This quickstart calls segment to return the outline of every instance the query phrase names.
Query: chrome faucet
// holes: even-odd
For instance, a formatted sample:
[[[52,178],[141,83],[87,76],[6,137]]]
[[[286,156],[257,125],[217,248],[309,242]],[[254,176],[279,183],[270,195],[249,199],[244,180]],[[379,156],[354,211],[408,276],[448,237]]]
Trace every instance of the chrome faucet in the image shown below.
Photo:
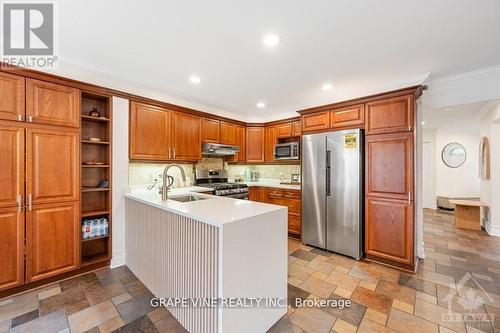
[[[168,170],[172,167],[177,167],[181,172],[182,177],[184,184],[185,187],[186,183],[186,178],[184,170],[180,165],[176,164],[170,164],[165,167],[163,171],[163,182],[161,192],[162,197],[162,201],[164,201],[168,199],[168,191],[173,183],[173,180],[169,185],[169,181]]]

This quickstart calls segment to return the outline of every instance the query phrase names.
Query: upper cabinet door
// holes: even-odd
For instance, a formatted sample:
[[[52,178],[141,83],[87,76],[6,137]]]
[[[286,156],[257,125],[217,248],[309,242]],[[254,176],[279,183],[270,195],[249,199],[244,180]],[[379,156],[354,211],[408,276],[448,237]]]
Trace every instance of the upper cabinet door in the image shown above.
[[[292,135],[295,136],[300,136],[301,134],[301,122],[300,120],[292,123]]]
[[[365,112],[364,105],[362,104],[360,105],[356,105],[332,110],[330,115],[330,119],[331,127],[333,128],[352,127],[356,126],[360,127],[364,124]]]
[[[52,83],[31,79],[27,79],[27,102],[26,113],[27,121],[37,123],[63,126],[76,127],[80,127],[80,94],[78,89]]]
[[[276,131],[276,126],[269,126],[265,127],[265,160],[266,162],[270,162],[274,161],[274,146],[277,142]]]
[[[394,134],[385,134],[369,136],[366,137],[366,195],[369,196],[412,201],[414,196],[413,186],[414,154],[413,133],[396,133]]]
[[[236,154],[235,159],[238,162],[244,162],[246,159],[246,128],[243,126],[236,126],[236,144],[240,149],[240,151]]]
[[[414,125],[414,95],[406,95],[404,96],[396,97],[377,101],[366,104],[366,134],[392,133],[399,132],[408,132],[413,131]]]
[[[324,111],[322,112],[317,112],[303,115],[301,118],[302,126],[302,132],[315,131],[319,131],[328,129],[330,125],[330,111]]]
[[[171,158],[170,143],[169,117],[170,112],[162,108],[145,104],[135,102],[131,102],[130,107],[130,117],[129,158],[133,160],[167,161]]]
[[[218,120],[207,118],[203,118],[202,123],[202,141],[205,142],[213,142],[218,143],[220,139],[220,121]]]
[[[202,122],[200,117],[193,115],[174,111],[172,114],[172,149],[173,159],[184,161],[196,161],[201,159],[201,126]]]
[[[24,121],[25,115],[25,78],[20,76],[4,73],[0,73],[0,119],[20,121]]]
[[[0,261],[0,291],[4,290],[24,284],[24,238],[24,211],[18,211],[17,207],[0,209],[0,251],[2,258]]]
[[[231,123],[225,122],[221,122],[220,125],[220,143],[224,144],[233,145],[236,143],[236,125]]]
[[[288,122],[287,123],[277,124],[276,127],[276,137],[279,138],[288,138],[292,136],[292,123]]]
[[[28,203],[31,195],[32,205],[36,204],[79,200],[79,176],[80,152],[79,131],[70,129],[60,130],[41,128],[28,128],[26,140],[26,160],[27,166],[26,187],[27,201]]]
[[[246,162],[264,162],[264,127],[247,127],[246,132]]]
[[[71,202],[64,204],[57,204],[36,206],[26,212],[26,231],[27,257],[26,268],[27,282],[35,281],[50,277],[76,269],[79,265],[79,240],[81,229],[79,223],[79,206],[77,202]]]
[[[24,148],[24,138],[25,140],[24,128],[14,126],[7,122],[0,122],[0,168],[2,175],[0,178],[0,208],[7,207],[14,207],[24,202],[24,171],[25,167]]]

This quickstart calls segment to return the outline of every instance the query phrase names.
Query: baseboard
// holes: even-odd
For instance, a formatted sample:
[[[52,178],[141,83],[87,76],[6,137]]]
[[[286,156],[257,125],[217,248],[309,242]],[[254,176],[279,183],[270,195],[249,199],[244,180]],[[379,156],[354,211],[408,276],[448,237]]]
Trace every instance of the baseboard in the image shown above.
[[[126,264],[126,252],[124,251],[118,251],[120,252],[113,253],[110,266],[111,268],[115,268]]]
[[[492,223],[486,222],[484,223],[484,227],[486,231],[489,235],[496,236],[500,237],[500,226],[494,226],[490,224]]]

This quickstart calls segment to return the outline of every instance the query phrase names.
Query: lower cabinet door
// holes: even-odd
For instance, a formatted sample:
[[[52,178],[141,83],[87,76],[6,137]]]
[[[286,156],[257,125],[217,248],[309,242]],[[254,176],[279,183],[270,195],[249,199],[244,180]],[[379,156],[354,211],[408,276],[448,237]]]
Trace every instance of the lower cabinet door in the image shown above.
[[[300,215],[290,214],[288,216],[288,232],[295,235],[300,236],[301,234],[301,219]]]
[[[26,229],[27,259],[26,266],[27,282],[35,281],[77,269],[79,265],[79,239],[81,229],[79,223],[79,207],[78,202],[69,202],[67,203],[42,205],[38,206],[34,206],[32,210],[27,210],[26,217]]]
[[[259,201],[259,192],[258,187],[250,187],[248,188],[249,200],[252,201]]]
[[[414,263],[414,229],[413,204],[406,201],[388,199],[366,198],[366,243],[365,248],[367,256],[376,257],[382,261],[400,266],[409,269],[413,269]]]
[[[17,207],[0,209],[0,257],[0,291],[15,287],[24,284],[24,212],[22,211],[18,212]]]

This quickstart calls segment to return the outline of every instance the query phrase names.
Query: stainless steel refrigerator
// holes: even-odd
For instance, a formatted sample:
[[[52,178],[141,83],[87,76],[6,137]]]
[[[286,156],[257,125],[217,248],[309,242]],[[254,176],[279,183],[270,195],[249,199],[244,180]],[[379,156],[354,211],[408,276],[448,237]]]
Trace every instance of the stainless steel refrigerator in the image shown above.
[[[304,135],[302,139],[302,239],[303,243],[359,259],[363,256],[363,135],[361,130],[354,129],[325,133]]]

